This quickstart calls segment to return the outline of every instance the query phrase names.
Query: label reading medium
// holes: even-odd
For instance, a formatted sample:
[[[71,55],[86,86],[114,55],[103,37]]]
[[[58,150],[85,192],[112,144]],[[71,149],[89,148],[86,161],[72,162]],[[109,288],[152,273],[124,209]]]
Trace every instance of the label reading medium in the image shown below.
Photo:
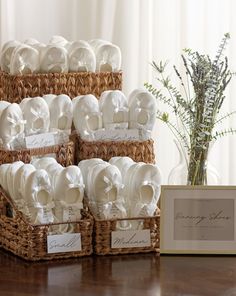
[[[148,229],[144,230],[138,230],[130,231],[132,230],[120,231],[113,231],[111,235],[112,235],[111,240],[111,248],[126,248],[145,247],[151,247],[150,230]]]

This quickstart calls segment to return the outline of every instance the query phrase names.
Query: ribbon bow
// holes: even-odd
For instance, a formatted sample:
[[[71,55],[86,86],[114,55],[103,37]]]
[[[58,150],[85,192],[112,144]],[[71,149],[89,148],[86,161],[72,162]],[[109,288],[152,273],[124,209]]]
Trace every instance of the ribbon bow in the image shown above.
[[[114,188],[114,187],[117,188],[118,191],[124,188],[124,184],[120,183],[117,179],[118,179],[118,175],[116,174],[114,174],[113,177],[113,179],[111,180],[106,176],[105,175],[103,179],[107,186],[106,187],[104,190],[104,191],[106,194]]]

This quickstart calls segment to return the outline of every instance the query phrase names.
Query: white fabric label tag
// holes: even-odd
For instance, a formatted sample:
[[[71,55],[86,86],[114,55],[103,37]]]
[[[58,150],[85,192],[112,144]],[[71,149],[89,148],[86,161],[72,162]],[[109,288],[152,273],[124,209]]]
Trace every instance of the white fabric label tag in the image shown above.
[[[56,235],[51,235],[47,236],[47,252],[50,253],[70,252],[81,251],[81,234],[79,233],[64,233],[66,234]]]
[[[63,221],[66,222],[76,221],[81,219],[81,217],[80,210],[76,209],[73,209],[73,207],[69,207],[63,210]]]
[[[32,149],[33,148],[38,148],[51,146],[55,145],[55,142],[54,133],[42,133],[44,134],[39,134],[28,136],[25,138],[25,142],[26,148]]]
[[[145,229],[147,230],[139,230],[135,231],[131,230],[123,231],[113,231],[111,235],[111,248],[125,248],[144,247],[150,247],[151,245],[150,233],[150,229]]]

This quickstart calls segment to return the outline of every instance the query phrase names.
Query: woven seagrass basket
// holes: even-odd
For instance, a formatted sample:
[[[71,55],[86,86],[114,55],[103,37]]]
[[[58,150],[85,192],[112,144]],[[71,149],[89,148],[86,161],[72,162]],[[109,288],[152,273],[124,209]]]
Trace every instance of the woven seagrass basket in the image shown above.
[[[18,150],[8,150],[0,149],[0,165],[6,163],[12,163],[20,160],[24,162],[25,163],[29,163],[32,159],[36,157],[49,156],[53,156],[56,158],[57,162],[64,166],[68,166],[74,164],[74,155],[75,149],[73,140],[63,144],[45,147],[39,148],[28,149]]]
[[[155,142],[151,139],[144,141],[89,141],[83,140],[78,136],[74,136],[75,146],[75,158],[76,162],[86,159],[96,158],[100,158],[108,162],[112,157],[119,156],[128,156],[136,162],[155,163],[154,143]]]
[[[74,226],[74,233],[81,233],[81,251],[54,253],[47,253],[47,237],[53,226],[64,224],[68,223],[61,223],[38,225],[34,225],[30,224],[26,217],[19,211],[12,201],[0,187],[0,246],[6,250],[26,260],[32,261],[57,259],[86,256],[92,254],[92,244],[93,222],[92,217],[87,210],[83,210],[81,220],[69,223]]]
[[[139,253],[160,252],[160,214],[159,213],[151,217],[133,218],[118,219],[106,220],[99,220],[94,217],[94,242],[93,242],[95,254],[100,255],[109,255],[126,254]],[[111,241],[112,243],[112,232],[117,230],[117,222],[128,221],[138,221],[142,221],[143,225],[143,230],[150,230],[150,239],[151,243],[150,246],[144,247],[138,247],[112,248]],[[127,230],[123,230],[124,232]]]
[[[23,98],[28,97],[42,96],[46,94],[67,94],[71,99],[79,95],[92,94],[99,97],[104,90],[122,90],[122,72],[101,72],[97,73],[93,72],[60,73],[35,74],[15,75],[11,75],[0,70],[0,100],[5,100],[14,103],[20,103]]]

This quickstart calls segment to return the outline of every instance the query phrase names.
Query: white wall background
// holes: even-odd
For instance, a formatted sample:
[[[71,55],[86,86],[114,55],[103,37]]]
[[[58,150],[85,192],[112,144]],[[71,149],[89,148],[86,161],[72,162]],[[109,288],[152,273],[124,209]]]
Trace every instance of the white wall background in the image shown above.
[[[231,68],[236,71],[236,19],[234,15],[236,8],[236,0],[119,0],[0,0],[0,45],[11,39],[17,39],[22,41],[27,38],[32,37],[46,43],[52,35],[61,35],[70,40],[100,38],[107,39],[120,46],[123,56],[124,85],[123,90],[127,94],[135,88],[141,87],[145,81],[156,83],[149,63],[153,60],[167,60],[181,69],[180,58],[181,49],[187,47],[213,55],[224,33],[230,31],[231,39],[227,53],[229,57]],[[222,184],[236,184],[236,137],[230,136],[219,141],[214,145],[211,155],[211,161],[222,175]],[[167,177],[171,169],[178,161],[178,155],[169,132],[161,123],[157,121],[153,136],[155,142],[157,161],[163,173],[164,183],[168,182]],[[234,77],[227,93],[227,97],[224,107],[224,111],[236,110],[236,86]],[[236,119],[231,119],[227,124],[236,128]]]

